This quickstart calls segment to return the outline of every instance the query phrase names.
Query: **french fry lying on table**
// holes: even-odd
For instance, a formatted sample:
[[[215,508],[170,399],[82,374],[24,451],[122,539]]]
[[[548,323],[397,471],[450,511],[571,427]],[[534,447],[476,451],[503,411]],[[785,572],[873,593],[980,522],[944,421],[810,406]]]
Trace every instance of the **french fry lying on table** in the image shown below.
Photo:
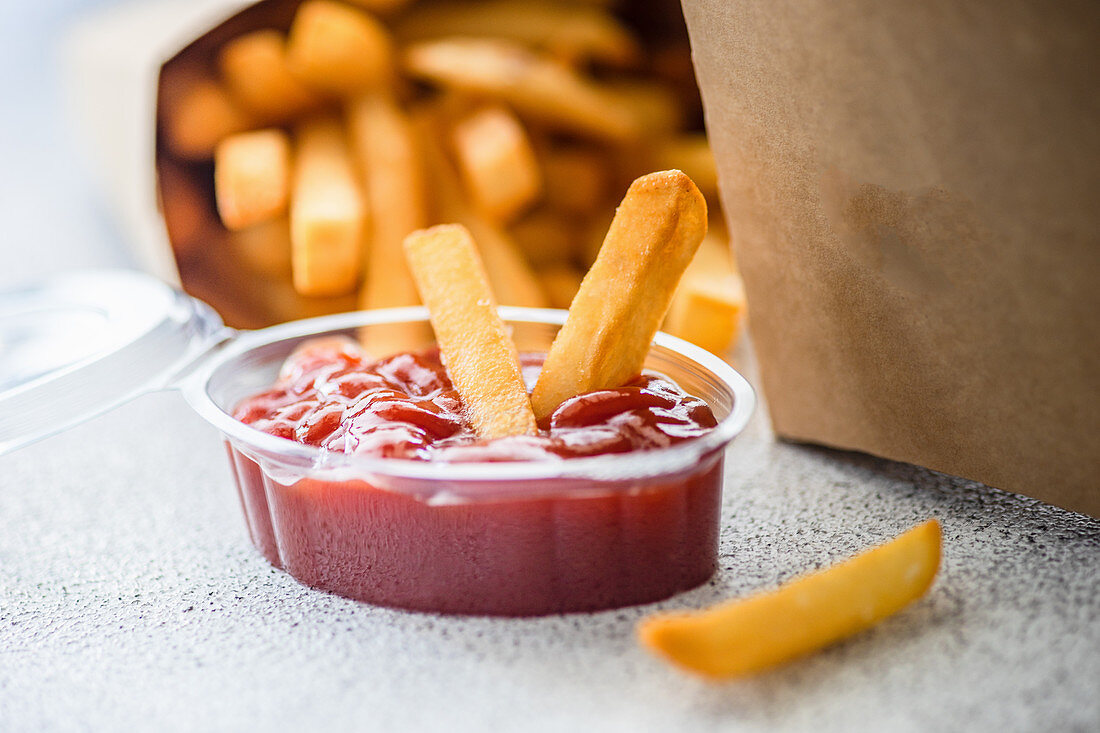
[[[533,307],[545,307],[548,303],[535,274],[510,236],[498,225],[475,210],[465,198],[458,176],[439,143],[438,126],[432,117],[423,110],[414,118],[427,173],[433,186],[435,217],[437,221],[457,222],[469,229],[476,241],[491,285],[500,304]]]
[[[306,0],[298,9],[290,28],[288,38],[288,61],[291,71],[302,81],[315,88],[334,94],[345,95],[390,84],[393,78],[393,44],[389,33],[383,25],[367,12],[332,0]]]
[[[282,216],[287,208],[290,174],[290,141],[286,133],[277,128],[235,134],[223,139],[215,149],[214,177],[217,208],[223,224],[230,230],[240,229]]]
[[[322,103],[322,98],[291,73],[287,59],[286,40],[282,33],[273,29],[262,29],[247,33],[230,41],[221,49],[218,59],[222,76],[230,92],[240,105],[266,124],[282,124],[316,108]]]
[[[391,97],[379,93],[372,93],[353,100],[347,107],[348,126],[361,178],[365,182],[370,213],[366,237],[364,282],[359,303],[365,309],[418,305],[420,300],[404,254],[403,241],[408,234],[427,225],[425,182],[415,133],[408,118]],[[427,330],[419,324],[394,324],[386,327],[374,326],[360,332],[364,345],[375,357],[423,346],[428,340]]]
[[[395,29],[396,35],[404,42],[449,36],[492,36],[527,44],[546,50],[556,57],[571,63],[597,62],[619,67],[635,66],[643,56],[638,41],[612,14],[603,9],[535,0],[490,0],[479,2],[445,2],[420,5],[400,20]]]
[[[484,107],[461,119],[454,126],[452,132],[453,147],[459,170],[472,200],[479,209],[496,221],[508,222],[536,199],[541,189],[541,179],[537,161],[529,139],[521,123],[507,109],[497,106]]]
[[[355,290],[361,271],[361,237],[364,224],[365,208],[362,193],[356,180],[342,125],[335,118],[322,117],[309,120],[298,125],[295,131],[295,157],[290,206],[293,282],[299,293],[310,296],[341,295]]]
[[[521,115],[559,130],[607,141],[620,142],[638,139],[641,133],[635,118],[609,94],[574,70],[522,45],[498,39],[455,37],[417,43],[407,48],[404,55],[404,68],[414,77],[443,87],[500,100],[509,104]]]
[[[931,587],[941,560],[941,531],[938,521],[932,519],[898,537],[835,566],[784,584],[775,590],[736,600],[699,612],[659,614],[643,621],[637,630],[643,645],[683,668],[712,677],[730,677],[758,672],[817,650],[863,630],[889,616],[921,597]]]
[[[460,225],[442,225],[410,234],[403,245],[421,296],[429,310],[430,318],[447,372],[468,410],[474,428],[480,437],[493,438],[536,433],[537,427],[521,372],[517,351],[500,316],[476,247],[468,231]]]
[[[163,130],[169,147],[173,153],[186,160],[208,160],[213,156],[216,145],[227,136],[253,128],[255,124],[254,118],[237,103],[219,82],[208,79],[196,79],[185,86],[166,108]]]
[[[708,234],[686,271],[674,295],[663,328],[668,333],[691,342],[715,354],[723,354],[738,339],[746,307],[746,302],[743,283],[733,264],[726,241]]]
[[[640,374],[653,338],[667,310],[675,288],[707,231],[706,201],[691,180],[680,171],[664,171],[643,176],[632,183],[616,213],[596,260],[586,275],[571,306],[566,321],[549,350],[531,398],[538,419],[548,417],[565,399],[591,391],[620,386]]]

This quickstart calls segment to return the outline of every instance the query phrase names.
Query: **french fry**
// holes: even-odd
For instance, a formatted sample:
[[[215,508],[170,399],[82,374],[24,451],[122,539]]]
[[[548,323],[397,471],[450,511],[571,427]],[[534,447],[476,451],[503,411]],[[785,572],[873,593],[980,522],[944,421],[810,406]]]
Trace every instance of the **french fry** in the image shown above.
[[[213,155],[217,143],[227,136],[250,129],[256,125],[253,117],[240,107],[221,84],[211,79],[196,79],[179,92],[166,109],[163,129],[168,147],[179,157],[189,160],[209,160]]]
[[[570,63],[582,64],[592,61],[618,67],[631,67],[637,65],[642,56],[639,42],[613,15],[601,8],[567,5],[539,0],[490,0],[486,2],[446,2],[421,5],[402,18],[396,25],[395,34],[404,42],[451,36],[489,36],[507,39],[545,50],[554,56]]]
[[[537,428],[521,371],[516,349],[500,316],[476,247],[468,230],[459,225],[442,225],[410,234],[403,245],[421,296],[429,310],[430,318],[448,374],[467,408],[474,429],[480,437],[493,438],[536,433]]]
[[[457,122],[452,129],[452,141],[458,167],[470,196],[476,206],[491,218],[501,222],[510,221],[535,200],[541,189],[541,177],[530,141],[521,123],[506,108],[492,106],[482,108]]]
[[[722,354],[735,343],[739,335],[746,307],[746,303],[743,283],[733,264],[726,241],[708,234],[687,269],[673,297],[663,328],[666,332],[689,341],[715,354]]]
[[[282,33],[273,29],[262,29],[247,33],[228,42],[219,53],[219,67],[228,89],[240,105],[266,124],[282,124],[316,108],[322,103],[322,97],[306,86],[291,73],[287,59],[286,39]]]
[[[414,305],[420,302],[403,250],[403,241],[408,234],[427,225],[425,186],[415,133],[408,118],[391,97],[381,94],[368,94],[350,102],[347,109],[349,130],[361,178],[365,182],[370,213],[366,241],[364,285],[361,292],[360,307],[370,309]],[[427,340],[426,330],[417,324],[395,324],[385,328],[377,326],[362,330],[361,336],[365,346],[377,357],[423,345]]]
[[[341,295],[354,291],[360,275],[361,243],[365,212],[362,193],[357,183],[342,126],[336,119],[321,117],[300,123],[295,130],[295,159],[290,208],[293,280],[298,293],[309,296]]]
[[[232,258],[246,270],[264,277],[289,280],[291,276],[291,249],[289,224],[285,216],[280,218],[228,233],[226,243],[231,252]]]
[[[386,28],[367,12],[332,0],[306,0],[298,9],[289,31],[287,52],[290,69],[300,80],[317,89],[341,96],[387,85],[393,81],[393,42]]]
[[[509,228],[509,232],[528,262],[537,270],[543,267],[570,263],[574,259],[578,237],[570,219],[548,209],[541,208],[528,214]]]
[[[607,156],[600,151],[590,147],[571,146],[554,148],[544,152],[541,160],[544,185],[543,201],[549,207],[568,215],[588,215],[605,202],[609,187],[608,165]]]
[[[637,139],[642,134],[634,117],[610,95],[574,70],[522,45],[498,39],[455,37],[413,44],[405,50],[404,66],[413,77],[444,87],[500,100],[509,104],[521,115],[559,130],[606,141],[621,142]]]
[[[426,170],[434,187],[435,220],[460,223],[472,232],[479,249],[490,283],[499,302],[505,305],[533,307],[545,307],[548,302],[534,273],[517,246],[505,230],[473,209],[465,198],[457,174],[439,143],[438,125],[429,114],[422,111],[416,115],[415,121]]]
[[[691,180],[680,171],[664,171],[644,176],[632,183],[616,213],[596,261],[590,269],[570,307],[568,318],[550,348],[531,398],[535,413],[541,419],[549,416],[564,400],[579,394],[622,385],[640,373],[651,342],[667,310],[675,288],[707,231],[706,201]]]
[[[267,129],[236,134],[225,138],[215,148],[214,180],[217,208],[223,224],[231,231],[280,217],[286,212],[290,177],[290,141],[286,133],[278,129]]]
[[[739,676],[755,673],[810,653],[862,631],[919,599],[932,585],[941,560],[941,530],[937,520],[931,520],[886,543],[832,567],[787,583],[775,590],[720,605],[701,612],[660,614],[644,620],[637,628],[641,642],[647,648],[686,669],[715,678]]]
[[[567,264],[557,264],[544,266],[538,273],[544,290],[547,294],[553,308],[568,309],[580,287],[583,277],[583,273],[575,267]]]
[[[683,170],[687,174],[695,181],[708,200],[717,200],[719,193],[716,163],[705,132],[683,134],[666,140],[657,146],[655,150],[657,166]]]

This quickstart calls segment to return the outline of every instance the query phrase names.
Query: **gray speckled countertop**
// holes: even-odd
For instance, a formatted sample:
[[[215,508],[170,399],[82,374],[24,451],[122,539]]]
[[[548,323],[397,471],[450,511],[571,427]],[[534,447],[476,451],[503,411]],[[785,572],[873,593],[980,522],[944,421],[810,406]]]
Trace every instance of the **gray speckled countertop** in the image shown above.
[[[219,437],[172,392],[146,396],[74,430],[0,459],[0,731],[81,730],[263,730],[332,729],[481,731],[498,729],[671,731],[746,730],[1098,730],[1100,719],[1100,522],[968,482],[883,460],[774,442],[761,414],[730,450],[721,539],[721,569],[709,584],[658,605],[603,613],[525,620],[441,617],[376,608],[307,589],[268,565],[249,544]],[[632,640],[635,621],[654,608],[695,607],[768,586],[886,539],[930,516],[941,519],[945,535],[942,573],[927,598],[855,640],[755,679],[716,685],[683,674],[644,653]],[[61,136],[47,51],[67,14],[92,0],[61,0],[51,4],[21,3],[0,27],[0,96],[14,102],[0,107],[0,214],[6,226],[0,244],[0,285],[63,268],[126,264],[129,260]]]
[[[173,393],[146,396],[102,418],[0,460],[0,730],[174,730],[301,729],[321,721],[333,729],[421,730],[735,730],[776,729],[978,730],[1097,729],[1100,718],[1100,522],[968,482],[871,458],[773,442],[761,418],[730,449],[724,506],[720,571],[709,584],[663,603],[617,611],[526,620],[442,617],[376,608],[304,588],[266,563],[248,542],[219,437]],[[693,607],[752,591],[839,559],[898,533],[928,516],[940,517],[945,533],[942,573],[926,599],[851,642],[755,679],[716,685],[685,676],[644,653],[632,640],[634,622],[653,608]]]

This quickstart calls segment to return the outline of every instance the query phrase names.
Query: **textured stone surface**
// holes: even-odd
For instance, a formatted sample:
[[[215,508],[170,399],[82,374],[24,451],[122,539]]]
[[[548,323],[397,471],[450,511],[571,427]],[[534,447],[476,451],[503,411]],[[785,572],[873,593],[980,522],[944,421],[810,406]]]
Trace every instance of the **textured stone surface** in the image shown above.
[[[219,437],[172,392],[145,397],[77,429],[0,460],[0,730],[154,729],[301,729],[319,721],[334,728],[482,730],[500,726],[539,730],[734,730],[965,729],[973,730],[1096,729],[1100,718],[1100,523],[980,485],[866,457],[772,442],[762,418],[730,449],[719,572],[708,585],[660,604],[611,612],[527,620],[439,617],[376,608],[310,590],[270,567],[248,543]],[[929,516],[939,517],[945,529],[943,572],[928,597],[874,630],[824,653],[752,680],[715,685],[691,678],[646,655],[632,640],[636,619],[656,608],[693,607],[763,588],[888,538]]]

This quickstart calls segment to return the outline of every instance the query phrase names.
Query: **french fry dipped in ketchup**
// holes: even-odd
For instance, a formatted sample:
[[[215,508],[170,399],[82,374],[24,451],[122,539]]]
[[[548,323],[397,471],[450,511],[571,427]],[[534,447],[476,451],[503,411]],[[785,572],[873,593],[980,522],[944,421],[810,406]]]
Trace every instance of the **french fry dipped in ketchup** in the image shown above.
[[[620,386],[640,374],[646,354],[671,301],[675,288],[707,232],[707,210],[704,198],[690,178],[678,170],[651,173],[634,180],[620,204],[596,260],[588,272],[570,306],[568,318],[552,344],[530,399],[537,418],[547,418],[563,401],[579,394]]]
[[[448,374],[467,408],[472,425],[480,437],[493,438],[536,433],[537,427],[523,379],[517,351],[497,310],[497,305],[472,237],[464,226],[451,224],[414,232],[405,239],[404,245],[409,267],[429,315]]]

